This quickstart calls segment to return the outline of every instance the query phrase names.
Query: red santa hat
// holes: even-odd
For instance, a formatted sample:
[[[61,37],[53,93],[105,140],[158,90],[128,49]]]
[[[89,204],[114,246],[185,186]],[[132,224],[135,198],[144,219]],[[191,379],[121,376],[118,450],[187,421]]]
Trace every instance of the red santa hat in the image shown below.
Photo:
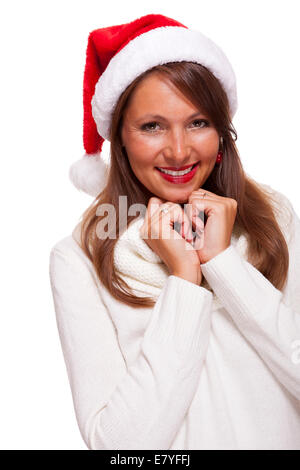
[[[203,65],[207,68],[218,78],[226,92],[229,100],[231,119],[237,110],[237,95],[235,74],[232,67],[222,49],[211,40],[200,32],[189,28],[176,20],[159,14],[148,14],[128,23],[97,29],[89,33],[86,55],[86,62],[84,74],[83,95],[84,116],[83,121],[83,140],[85,155],[70,166],[69,177],[76,188],[96,197],[104,187],[107,179],[108,171],[108,165],[101,156],[102,146],[105,139],[110,141],[110,129],[112,114],[120,96],[135,78],[145,71],[157,65],[177,61],[192,61]]]

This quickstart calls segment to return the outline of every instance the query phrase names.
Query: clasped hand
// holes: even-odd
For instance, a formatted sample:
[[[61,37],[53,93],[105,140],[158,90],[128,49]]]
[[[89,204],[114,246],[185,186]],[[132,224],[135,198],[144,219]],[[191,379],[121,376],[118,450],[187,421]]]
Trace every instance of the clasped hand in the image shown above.
[[[206,190],[198,189],[191,193],[185,206],[185,210],[178,204],[171,202],[167,202],[155,197],[150,198],[144,223],[140,230],[141,235],[152,249],[164,260],[172,272],[189,263],[194,265],[204,264],[223,251],[230,245],[232,232],[237,212],[237,202],[234,198],[223,197]],[[173,236],[173,240],[165,241],[162,235],[161,224],[167,230],[168,234]],[[160,204],[167,205],[169,210],[166,214],[161,213]],[[192,253],[183,253],[183,248],[191,248],[192,244]],[[149,240],[149,227],[153,230]],[[204,225],[204,213],[207,217]],[[179,225],[179,229],[175,229],[175,225]],[[206,196],[203,198],[204,191]]]
[[[237,202],[234,198],[223,197],[209,191],[200,189],[194,191],[190,194],[186,208],[186,212],[189,220],[195,233],[196,237],[192,244],[197,253],[200,263],[203,264],[207,262],[230,246],[232,232],[237,212]],[[199,213],[205,213],[207,219],[204,226],[204,218],[199,217]],[[205,197],[202,196],[205,191]]]

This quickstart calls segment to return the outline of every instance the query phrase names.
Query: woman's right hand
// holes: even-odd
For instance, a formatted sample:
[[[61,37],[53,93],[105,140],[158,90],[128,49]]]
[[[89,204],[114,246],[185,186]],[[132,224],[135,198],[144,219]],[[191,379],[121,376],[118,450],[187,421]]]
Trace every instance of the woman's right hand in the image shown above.
[[[150,247],[162,260],[166,265],[171,275],[177,276],[199,285],[201,284],[202,276],[199,258],[195,250],[189,241],[192,242],[192,225],[187,215],[179,204],[171,202],[164,202],[160,198],[152,197],[149,201],[146,212],[144,222],[140,229],[140,235]],[[180,234],[173,228],[176,221],[181,227]],[[168,213],[161,212],[162,205],[169,208]]]

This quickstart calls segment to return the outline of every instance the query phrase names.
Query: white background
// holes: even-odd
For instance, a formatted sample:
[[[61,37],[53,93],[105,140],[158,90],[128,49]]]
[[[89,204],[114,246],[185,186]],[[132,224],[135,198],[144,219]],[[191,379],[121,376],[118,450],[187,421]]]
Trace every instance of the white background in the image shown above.
[[[76,190],[68,179],[68,167],[83,155],[82,132],[82,84],[88,33],[94,29],[125,23],[150,13],[166,15],[204,33],[221,46],[232,64],[237,77],[239,108],[233,121],[238,134],[237,146],[246,172],[259,181],[270,185],[288,196],[299,215],[300,208],[298,172],[300,156],[299,140],[300,70],[299,47],[300,43],[298,1],[250,0],[169,1],[133,2],[106,2],[87,0],[17,1],[1,2],[0,22],[1,50],[1,205],[2,221],[1,264],[2,270],[0,348],[1,360],[0,449],[86,449],[76,422],[67,375],[60,346],[49,282],[48,268],[50,248],[60,239],[69,235],[82,213],[92,201],[91,197]],[[103,152],[108,152],[106,141]]]

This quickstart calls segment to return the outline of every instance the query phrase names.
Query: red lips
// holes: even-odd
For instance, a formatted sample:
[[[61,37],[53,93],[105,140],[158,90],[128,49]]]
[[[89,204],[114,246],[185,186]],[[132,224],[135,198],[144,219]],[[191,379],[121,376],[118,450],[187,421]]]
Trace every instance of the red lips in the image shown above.
[[[189,164],[191,165],[187,165],[179,168],[173,167],[157,167],[160,168],[167,170],[176,171],[181,171],[186,169],[189,168],[195,164]]]

